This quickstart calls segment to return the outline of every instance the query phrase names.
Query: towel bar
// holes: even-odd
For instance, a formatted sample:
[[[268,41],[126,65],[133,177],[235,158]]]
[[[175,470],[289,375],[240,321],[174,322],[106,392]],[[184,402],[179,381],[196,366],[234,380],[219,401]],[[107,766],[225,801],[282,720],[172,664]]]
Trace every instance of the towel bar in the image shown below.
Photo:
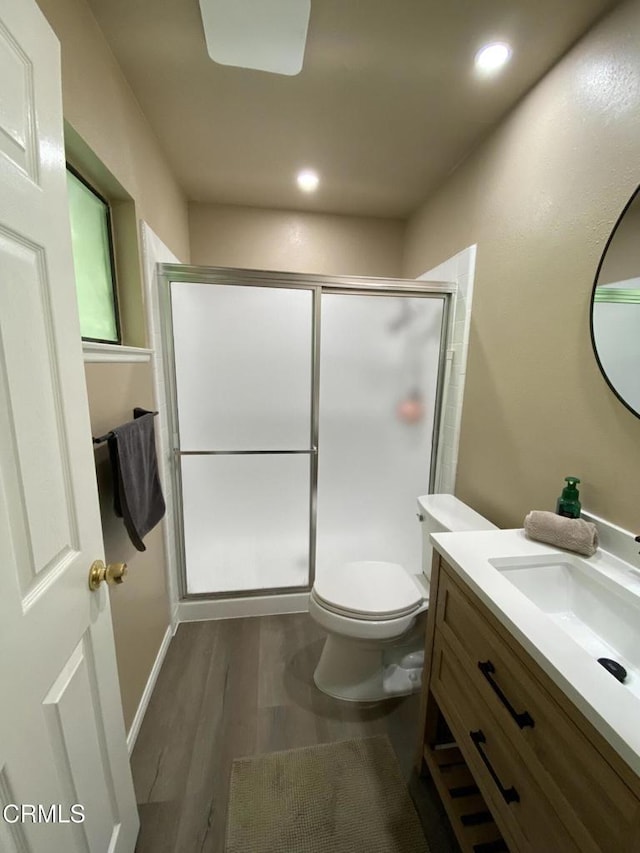
[[[108,442],[109,438],[113,437],[113,431],[111,431],[99,437],[92,437],[94,448],[101,444]],[[149,411],[144,414],[152,414],[155,416],[159,415],[157,411]]]

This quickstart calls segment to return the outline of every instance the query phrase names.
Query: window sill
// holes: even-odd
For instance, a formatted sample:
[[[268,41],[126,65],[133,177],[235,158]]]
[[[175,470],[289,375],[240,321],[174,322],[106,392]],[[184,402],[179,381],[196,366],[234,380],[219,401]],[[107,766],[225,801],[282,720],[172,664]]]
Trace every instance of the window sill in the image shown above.
[[[116,362],[123,363],[150,362],[153,350],[144,348],[125,346],[114,344],[108,344],[82,341],[84,363],[94,363],[98,362],[103,363]]]

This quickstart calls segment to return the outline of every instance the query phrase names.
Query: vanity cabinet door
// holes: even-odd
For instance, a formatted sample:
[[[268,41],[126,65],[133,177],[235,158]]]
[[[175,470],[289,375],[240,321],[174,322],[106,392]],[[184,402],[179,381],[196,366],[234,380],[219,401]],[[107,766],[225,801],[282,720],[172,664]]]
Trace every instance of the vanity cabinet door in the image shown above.
[[[482,604],[461,588],[441,564],[436,616],[437,629],[460,663],[462,683],[471,685],[498,723],[500,731],[517,753],[583,850],[613,853],[635,849],[630,842],[630,833],[639,813],[638,799],[595,746],[601,739],[585,720],[584,727],[579,727],[544,686],[547,677],[521,647],[515,652],[515,642]],[[566,707],[568,702],[556,687],[558,698],[563,698]]]
[[[532,853],[585,853],[584,849],[572,838],[524,763],[502,734],[500,726],[475,688],[470,686],[465,669],[440,632],[436,630],[431,685],[431,690],[482,793],[511,850]]]

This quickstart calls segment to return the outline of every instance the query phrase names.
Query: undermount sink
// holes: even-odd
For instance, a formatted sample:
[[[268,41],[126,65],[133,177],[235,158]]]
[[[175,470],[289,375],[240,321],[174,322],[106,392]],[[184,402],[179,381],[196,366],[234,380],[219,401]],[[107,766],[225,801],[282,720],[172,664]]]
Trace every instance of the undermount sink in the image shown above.
[[[623,666],[628,673],[623,685],[640,698],[640,575],[625,570],[615,558],[593,562],[563,552],[552,555],[490,558],[488,562],[596,661],[600,658],[612,659]]]

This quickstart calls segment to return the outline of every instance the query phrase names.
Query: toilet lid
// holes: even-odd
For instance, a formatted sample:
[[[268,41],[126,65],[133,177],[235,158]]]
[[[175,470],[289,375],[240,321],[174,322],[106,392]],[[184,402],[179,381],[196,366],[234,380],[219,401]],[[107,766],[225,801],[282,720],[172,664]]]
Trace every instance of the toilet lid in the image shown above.
[[[419,606],[423,600],[420,589],[409,573],[399,564],[377,561],[362,561],[349,563],[320,572],[314,583],[314,594],[331,609],[369,619],[381,619],[398,617],[409,614]]]

